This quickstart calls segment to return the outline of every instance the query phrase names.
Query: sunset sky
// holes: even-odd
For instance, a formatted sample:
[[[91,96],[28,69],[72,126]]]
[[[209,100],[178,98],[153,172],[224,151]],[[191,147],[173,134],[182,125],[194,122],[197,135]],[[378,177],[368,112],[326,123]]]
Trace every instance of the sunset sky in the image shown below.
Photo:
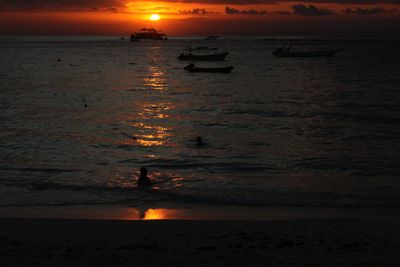
[[[318,0],[308,1],[268,0],[186,0],[179,1],[171,0],[165,1],[97,0],[0,0],[0,34],[113,34],[124,35],[143,27],[153,27],[163,30],[170,35],[232,34],[372,34],[400,34],[400,0]],[[158,21],[152,21],[148,18],[153,14],[157,14],[162,18]]]

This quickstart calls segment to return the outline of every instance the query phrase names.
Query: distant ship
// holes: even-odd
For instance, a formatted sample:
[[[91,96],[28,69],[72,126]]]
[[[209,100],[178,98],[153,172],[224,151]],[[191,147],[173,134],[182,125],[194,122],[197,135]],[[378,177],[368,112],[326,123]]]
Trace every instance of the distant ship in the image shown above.
[[[219,36],[213,35],[212,36],[208,36],[204,39],[207,40],[216,40],[220,37]]]
[[[168,38],[166,34],[153,28],[147,29],[148,28],[143,28],[139,30],[139,31],[132,34],[131,35],[130,40],[133,41],[138,41],[143,39],[152,40],[168,40]]]

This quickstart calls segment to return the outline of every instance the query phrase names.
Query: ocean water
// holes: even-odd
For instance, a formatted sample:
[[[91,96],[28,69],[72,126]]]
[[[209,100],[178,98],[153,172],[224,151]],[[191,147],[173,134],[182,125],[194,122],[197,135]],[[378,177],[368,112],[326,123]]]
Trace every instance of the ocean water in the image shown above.
[[[223,38],[215,42],[187,38],[133,43],[116,38],[26,37],[1,37],[0,42],[0,206],[121,204],[135,206],[172,202],[184,205],[191,204],[241,205],[279,207],[352,207],[365,206],[400,206],[400,41],[326,40],[324,44],[345,50],[334,58],[277,58],[271,54],[284,40],[268,40],[253,38]],[[224,63],[197,63],[202,66],[235,66],[232,74],[187,73],[182,69],[187,62],[179,62],[176,58],[187,46],[208,46],[221,48],[231,52]],[[152,189],[136,188],[138,169],[146,166],[156,184]],[[196,136],[202,136],[206,146],[196,147]]]

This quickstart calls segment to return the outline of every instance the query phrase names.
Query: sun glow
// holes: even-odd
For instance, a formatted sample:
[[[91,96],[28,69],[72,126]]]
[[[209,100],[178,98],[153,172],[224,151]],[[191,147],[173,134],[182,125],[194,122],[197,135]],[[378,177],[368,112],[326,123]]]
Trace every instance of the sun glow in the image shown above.
[[[153,21],[159,21],[160,20],[160,16],[157,14],[153,14],[150,16],[150,20]]]

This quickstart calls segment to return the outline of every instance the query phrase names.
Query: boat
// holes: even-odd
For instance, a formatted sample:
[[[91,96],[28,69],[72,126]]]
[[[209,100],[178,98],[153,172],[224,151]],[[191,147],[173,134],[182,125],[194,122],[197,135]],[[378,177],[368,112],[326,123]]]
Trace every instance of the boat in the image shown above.
[[[212,68],[206,67],[197,67],[192,63],[185,67],[184,68],[184,69],[189,71],[190,72],[197,72],[216,73],[230,73],[233,69],[234,68],[233,66],[223,67],[216,67]]]
[[[315,48],[315,45],[305,44],[293,43],[289,43],[291,44],[285,44],[281,47],[274,51],[272,54],[279,57],[331,57],[342,51],[339,49],[331,49]]]
[[[136,41],[144,39],[151,40],[168,40],[168,38],[166,34],[156,30],[157,29],[152,28],[146,29],[148,28],[143,28],[139,30],[139,31],[132,34],[131,35],[130,40],[132,41]]]
[[[195,51],[217,51],[218,49],[219,48],[204,46],[198,46],[196,47],[187,47],[185,50],[190,52]]]
[[[205,54],[200,53],[194,54],[193,52],[195,51],[190,51],[180,54],[178,57],[179,60],[196,61],[223,61],[225,58],[229,53],[230,52],[214,53],[203,53]]]

